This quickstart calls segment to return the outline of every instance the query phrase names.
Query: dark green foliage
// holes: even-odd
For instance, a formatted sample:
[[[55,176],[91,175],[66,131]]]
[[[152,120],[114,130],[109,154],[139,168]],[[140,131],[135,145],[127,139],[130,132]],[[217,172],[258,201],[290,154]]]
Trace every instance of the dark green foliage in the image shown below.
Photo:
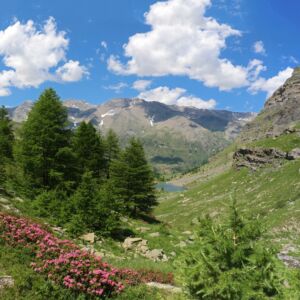
[[[86,172],[90,171],[95,178],[99,178],[104,175],[104,144],[102,140],[100,135],[91,123],[82,122],[77,129],[76,129],[72,138],[72,148],[76,158],[78,167],[79,178]]]
[[[105,140],[105,165],[106,175],[108,179],[110,176],[110,166],[112,161],[118,158],[120,151],[119,140],[115,132],[111,129],[110,129],[106,135]]]
[[[12,153],[14,138],[11,121],[8,116],[8,113],[5,107],[1,107],[0,110],[0,183],[3,183],[6,179],[6,165],[11,159],[12,161]]]
[[[142,144],[137,139],[132,139],[128,147],[122,152],[120,149],[118,137],[113,131],[109,130],[104,140],[91,123],[81,123],[73,132],[70,128],[67,117],[67,112],[55,91],[51,89],[46,89],[35,103],[20,131],[16,136],[17,143],[12,147],[14,138],[10,121],[4,108],[0,110],[0,157],[15,158],[15,163],[5,165],[7,176],[7,188],[31,200],[26,203],[25,209],[30,215],[46,218],[52,223],[67,227],[72,233],[77,234],[86,231],[95,231],[99,234],[107,234],[115,230],[119,223],[119,215],[126,213],[148,212],[156,203],[153,173],[147,162]]]
[[[153,172],[146,159],[143,147],[141,143],[138,139],[132,138],[130,141],[129,145],[121,154],[119,159],[114,161],[111,166],[111,179],[113,183],[118,201],[124,201],[125,207],[128,213],[136,214],[138,212],[149,212],[156,203],[154,180]]]
[[[257,219],[245,219],[241,217],[233,205],[228,223],[223,225],[215,224],[211,218],[207,217],[201,220],[195,244],[189,248],[179,261],[178,266],[180,269],[180,278],[186,287],[189,293],[196,299],[263,299],[272,298],[283,299],[283,280],[281,274],[280,263],[276,256],[276,252],[267,243],[262,241],[262,229],[260,224]]]
[[[99,195],[98,186],[95,179],[93,177],[91,172],[88,172],[83,175],[81,183],[77,189],[71,200],[74,211],[88,228],[92,228],[97,217],[97,213],[96,209],[97,203],[99,200]]]
[[[97,182],[93,177],[91,172],[88,172],[83,175],[81,183],[71,199],[72,211],[72,216],[69,225],[70,232],[76,233],[74,229],[78,230],[79,226],[82,232],[87,229],[90,230],[97,231],[103,234],[110,232],[118,225],[118,219],[119,215],[117,211],[119,209],[115,205],[114,198],[110,194],[109,187],[103,187],[100,192]]]
[[[31,208],[34,215],[40,217],[47,218],[57,222],[58,220],[59,225],[63,225],[63,220],[69,215],[68,196],[65,191],[57,190],[49,190],[51,191],[46,191],[37,196],[35,200],[30,203]]]
[[[56,93],[53,89],[46,89],[41,95],[39,99],[35,104],[30,113],[21,133],[20,150],[20,162],[24,170],[24,174],[30,185],[30,189],[39,188],[50,189],[54,188],[68,177],[69,170],[66,166],[70,160],[65,155],[69,152],[65,149],[69,146],[70,130],[68,129],[67,112]]]

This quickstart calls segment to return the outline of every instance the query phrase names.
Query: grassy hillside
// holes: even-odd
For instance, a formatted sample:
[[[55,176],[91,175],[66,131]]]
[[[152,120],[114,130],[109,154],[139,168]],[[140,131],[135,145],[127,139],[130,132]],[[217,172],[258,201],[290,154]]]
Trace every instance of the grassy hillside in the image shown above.
[[[228,208],[232,198],[236,198],[238,207],[241,211],[248,215],[260,216],[266,227],[265,238],[269,240],[281,250],[287,244],[289,248],[289,254],[300,258],[300,160],[290,161],[286,160],[275,166],[266,166],[255,172],[244,169],[239,171],[232,168],[232,154],[241,145],[233,144],[217,155],[210,162],[197,171],[175,180],[188,186],[185,192],[169,193],[160,193],[159,204],[155,209],[153,218],[147,218],[143,220],[127,219],[122,220],[124,232],[147,240],[150,249],[163,249],[169,260],[165,262],[154,262],[133,252],[126,252],[121,245],[124,237],[102,239],[99,243],[95,243],[95,250],[103,253],[104,260],[119,268],[130,268],[136,270],[144,269],[166,274],[174,271],[174,263],[176,259],[193,240],[193,231],[197,230],[197,218],[207,214],[220,221],[226,218],[228,214]],[[66,291],[56,286],[51,285],[44,277],[35,273],[29,266],[32,257],[22,251],[0,244],[0,275],[12,275],[17,283],[13,288],[1,291],[0,298],[9,299],[74,299]],[[129,288],[117,299],[185,299],[184,294],[174,294],[141,285]],[[298,133],[291,133],[274,138],[266,139],[245,144],[249,147],[275,147],[284,151],[288,151],[296,147],[300,147],[300,137]],[[14,200],[3,197],[0,202],[2,211],[14,205],[22,210],[23,203],[19,199]],[[75,240],[77,244],[81,245],[81,240]],[[175,281],[175,285],[181,284]]]
[[[300,223],[300,160],[289,161],[285,161],[279,166],[269,166],[254,172],[244,169],[239,171],[227,166],[233,161],[230,158],[237,145],[232,145],[224,151],[216,156],[211,163],[207,165],[196,174],[190,174],[186,177],[192,179],[185,182],[190,186],[186,192],[163,196],[160,203],[155,212],[159,219],[167,223],[175,230],[179,233],[186,230],[190,230],[194,228],[192,220],[202,215],[207,214],[221,219],[226,217],[226,212],[232,197],[236,199],[239,209],[245,213],[259,215],[265,222],[269,234],[271,234],[273,239],[282,243],[291,243],[300,245],[300,237],[299,233]],[[247,146],[264,147],[275,147],[284,151],[288,151],[296,147],[300,147],[300,138],[297,133],[293,133],[280,136],[276,138],[261,140],[247,145]],[[206,173],[215,175],[206,178]],[[220,168],[223,164],[224,168]]]

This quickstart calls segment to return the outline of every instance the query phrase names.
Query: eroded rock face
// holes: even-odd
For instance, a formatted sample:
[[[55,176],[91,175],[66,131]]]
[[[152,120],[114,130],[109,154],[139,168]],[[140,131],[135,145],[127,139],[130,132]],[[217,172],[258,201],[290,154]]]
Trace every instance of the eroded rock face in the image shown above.
[[[254,171],[263,166],[268,165],[276,165],[280,164],[284,160],[295,160],[300,159],[300,148],[296,148],[288,152],[285,152],[275,148],[240,148],[234,153],[233,158],[233,167],[237,169],[241,169],[242,167],[246,167]]]
[[[233,156],[233,166],[237,169],[244,167],[246,167],[254,171],[263,166],[268,164],[273,165],[287,158],[287,153],[274,148],[241,148],[235,152]]]

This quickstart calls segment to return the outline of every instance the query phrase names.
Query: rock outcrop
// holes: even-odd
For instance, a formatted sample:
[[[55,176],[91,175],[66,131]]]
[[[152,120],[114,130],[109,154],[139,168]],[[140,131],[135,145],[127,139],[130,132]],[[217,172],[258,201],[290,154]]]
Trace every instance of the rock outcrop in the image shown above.
[[[275,165],[279,164],[284,160],[293,160],[300,159],[300,148],[296,148],[288,152],[284,152],[275,148],[240,148],[234,153],[233,158],[233,167],[237,169],[241,168],[246,167],[254,171],[263,166],[268,165]]]
[[[240,148],[234,153],[233,158],[233,166],[238,169],[245,167],[255,171],[262,166],[269,164],[270,165],[274,165],[275,163],[279,163],[287,157],[287,153],[274,148]]]

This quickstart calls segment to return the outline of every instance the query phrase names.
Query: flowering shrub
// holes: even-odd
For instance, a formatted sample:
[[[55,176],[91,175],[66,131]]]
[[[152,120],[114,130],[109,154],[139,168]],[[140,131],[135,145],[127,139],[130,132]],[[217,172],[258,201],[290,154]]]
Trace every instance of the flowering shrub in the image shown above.
[[[143,269],[136,271],[129,269],[117,269],[106,263],[99,257],[95,256],[88,252],[80,250],[79,247],[69,240],[61,240],[50,233],[40,225],[23,218],[0,213],[0,239],[12,246],[25,248],[29,250],[33,257],[32,267],[36,272],[46,275],[50,280],[71,290],[77,293],[82,292],[95,297],[109,297],[119,293],[125,288],[125,285],[135,285],[153,281],[161,283],[173,283],[173,274],[167,274],[157,271],[151,271]]]
[[[92,296],[108,297],[121,292],[125,288],[121,280],[123,277],[125,283],[130,283],[130,280],[126,280],[126,272],[116,269],[106,263],[99,257],[94,256],[88,252],[80,250],[75,244],[68,240],[60,240],[37,224],[31,222],[23,218],[0,214],[0,238],[10,245],[17,247],[24,247],[30,250],[33,255],[34,262],[31,265],[36,272],[46,275],[52,281],[76,292],[83,292]]]

